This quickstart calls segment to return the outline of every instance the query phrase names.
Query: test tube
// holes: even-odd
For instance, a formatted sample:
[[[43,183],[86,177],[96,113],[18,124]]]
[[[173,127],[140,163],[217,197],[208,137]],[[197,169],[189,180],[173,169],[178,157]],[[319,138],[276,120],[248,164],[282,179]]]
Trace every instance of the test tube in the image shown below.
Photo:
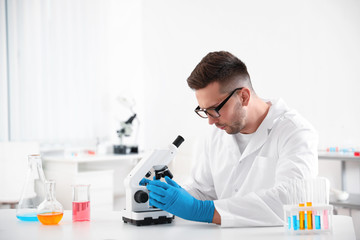
[[[304,182],[303,180],[298,180],[297,183],[298,187],[297,188],[298,191],[299,207],[304,207],[305,205]],[[305,212],[303,211],[299,211],[299,226],[300,230],[305,230]]]
[[[292,205],[293,199],[292,201],[293,197],[292,191],[293,193],[291,181],[289,181],[287,185],[287,203],[288,205]],[[286,216],[286,222],[288,230],[291,230],[292,222],[291,220],[292,216],[291,211],[287,211],[285,212]]]
[[[324,201],[324,205],[329,205],[329,183],[327,179],[326,178],[322,178],[323,188],[324,193],[323,196]],[[329,227],[329,221],[328,210],[324,210],[323,213],[323,225],[324,229],[328,229]]]
[[[313,197],[313,179],[310,179],[306,181],[306,206],[308,207],[312,207]],[[306,220],[307,218],[307,224],[306,228],[310,230],[313,229],[313,220],[312,222],[313,215],[312,211],[307,211],[307,215]]]
[[[294,179],[290,182],[291,190],[291,205],[293,206],[297,206],[298,204],[298,196],[297,183],[296,179]],[[297,211],[293,211],[291,212],[292,218],[292,223],[294,231],[299,230],[299,222],[298,215]]]
[[[321,201],[322,192],[321,188],[322,184],[321,183],[322,179],[320,178],[316,178],[314,181],[314,204],[317,205],[321,205],[322,199]],[[321,216],[321,211],[317,210],[318,211],[314,211],[314,227],[315,229],[320,230],[321,228],[321,219],[320,214]]]

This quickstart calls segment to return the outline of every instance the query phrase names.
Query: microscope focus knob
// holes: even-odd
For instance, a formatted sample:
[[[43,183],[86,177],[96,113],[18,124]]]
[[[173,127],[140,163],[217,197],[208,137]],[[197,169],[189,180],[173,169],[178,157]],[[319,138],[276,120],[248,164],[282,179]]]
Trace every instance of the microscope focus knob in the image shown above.
[[[137,203],[144,203],[148,201],[149,197],[147,192],[141,190],[137,191],[134,195],[134,198]]]

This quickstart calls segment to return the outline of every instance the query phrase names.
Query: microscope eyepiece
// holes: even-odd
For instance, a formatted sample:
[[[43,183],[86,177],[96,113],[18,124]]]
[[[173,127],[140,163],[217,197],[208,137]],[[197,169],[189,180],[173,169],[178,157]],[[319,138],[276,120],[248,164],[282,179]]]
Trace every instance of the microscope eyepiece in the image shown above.
[[[184,142],[184,138],[182,136],[178,135],[178,136],[174,141],[172,144],[176,146],[177,148]]]

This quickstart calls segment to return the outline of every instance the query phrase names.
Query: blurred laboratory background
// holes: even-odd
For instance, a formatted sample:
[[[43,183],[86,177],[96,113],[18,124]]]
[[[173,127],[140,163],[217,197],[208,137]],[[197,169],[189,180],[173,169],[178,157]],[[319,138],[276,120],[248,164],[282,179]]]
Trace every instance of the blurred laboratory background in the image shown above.
[[[360,148],[360,0],[220,0],[106,0],[0,0],[0,198],[1,208],[16,207],[16,197],[25,179],[28,155],[41,152],[45,176],[57,181],[56,197],[67,210],[70,206],[71,193],[70,185],[76,182],[92,183],[92,196],[97,207],[118,210],[123,209],[124,199],[123,179],[145,152],[152,149],[166,147],[178,134],[186,138],[172,166],[174,175],[180,182],[189,174],[194,150],[198,141],[213,127],[194,113],[197,103],[194,92],[188,88],[186,80],[196,65],[208,52],[223,50],[229,51],[244,61],[248,68],[255,90],[264,99],[283,98],[291,108],[296,109],[315,126],[320,136],[319,153],[319,175],[327,177],[333,189],[343,191],[345,200],[336,205],[337,214],[352,215],[358,232],[360,224],[360,158],[351,157]]]

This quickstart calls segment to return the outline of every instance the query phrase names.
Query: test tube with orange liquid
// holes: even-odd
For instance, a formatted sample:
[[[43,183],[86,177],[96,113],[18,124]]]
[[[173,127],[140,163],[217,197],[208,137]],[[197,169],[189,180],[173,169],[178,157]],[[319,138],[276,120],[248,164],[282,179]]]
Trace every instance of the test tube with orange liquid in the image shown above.
[[[299,207],[304,207],[305,205],[305,196],[304,181],[299,179],[299,180],[296,181],[297,185],[298,203]],[[299,228],[300,230],[304,230],[305,228],[305,220],[306,222],[305,215],[305,211],[299,211]]]
[[[306,182],[306,186],[305,184],[306,190],[306,206],[308,207],[312,207],[313,197],[313,188],[314,180],[309,180],[307,181]],[[307,220],[306,218],[307,224],[307,229],[311,230],[312,228],[313,230],[313,215],[312,211],[307,211]]]

